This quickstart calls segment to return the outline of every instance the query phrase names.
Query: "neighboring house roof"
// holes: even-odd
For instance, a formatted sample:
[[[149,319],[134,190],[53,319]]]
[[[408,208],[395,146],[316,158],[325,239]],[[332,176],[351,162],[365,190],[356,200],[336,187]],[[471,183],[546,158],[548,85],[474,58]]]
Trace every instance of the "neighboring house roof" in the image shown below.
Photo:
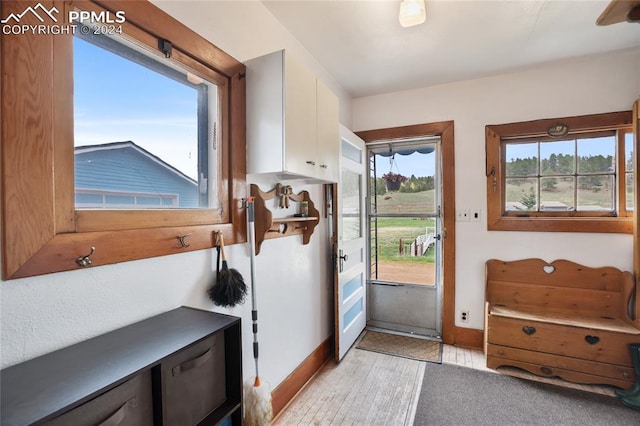
[[[160,194],[179,194],[180,207],[198,207],[198,185],[196,181],[156,156],[130,141],[75,147],[75,188],[137,193]]]

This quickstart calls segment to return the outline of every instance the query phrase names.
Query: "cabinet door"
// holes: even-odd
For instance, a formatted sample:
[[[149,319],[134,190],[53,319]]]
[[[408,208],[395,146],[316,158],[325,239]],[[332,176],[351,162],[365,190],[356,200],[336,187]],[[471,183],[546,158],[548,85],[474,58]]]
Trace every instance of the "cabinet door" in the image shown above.
[[[287,172],[313,177],[317,176],[318,162],[316,144],[316,79],[314,75],[289,55],[285,55],[284,79],[285,83],[285,96],[284,115],[285,127],[284,150],[284,165]]]
[[[338,127],[339,117],[338,98],[318,79],[316,88],[317,98],[317,144],[319,168],[318,173],[318,177],[329,182],[337,182],[338,178],[339,148],[339,131]]]

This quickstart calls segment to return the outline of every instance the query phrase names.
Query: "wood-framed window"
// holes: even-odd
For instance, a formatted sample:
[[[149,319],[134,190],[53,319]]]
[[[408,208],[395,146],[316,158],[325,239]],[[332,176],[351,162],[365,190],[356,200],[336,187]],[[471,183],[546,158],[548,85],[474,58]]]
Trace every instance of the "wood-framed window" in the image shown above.
[[[525,122],[486,126],[487,217],[489,230],[631,233],[633,228],[633,140],[631,111],[539,120]]]
[[[115,0],[83,1],[39,1],[52,20],[23,12],[28,3],[21,1],[2,1],[0,15],[4,19],[13,15],[20,24],[2,35],[0,49],[2,73],[0,112],[2,147],[2,194],[3,280],[82,268],[76,260],[96,248],[90,259],[93,266],[209,248],[215,245],[214,231],[222,231],[229,244],[246,242],[246,224],[242,200],[246,198],[245,89],[245,66],[145,0],[123,2]],[[155,198],[176,192],[176,200],[185,199],[184,193],[172,188],[161,188],[151,195],[137,198],[148,206],[131,209],[118,199],[119,209],[91,206],[78,200],[90,178],[77,185],[74,161],[74,137],[78,132],[74,125],[74,86],[74,52],[73,25],[81,31],[73,11],[89,12],[84,23],[92,31],[123,39],[147,53],[151,60],[164,63],[158,69],[176,81],[182,77],[172,75],[168,67],[186,71],[184,84],[195,87],[198,121],[209,118],[216,126],[199,127],[194,156],[200,159],[192,178],[171,164],[172,159],[132,144],[154,166],[195,188],[197,208],[155,206]],[[99,192],[149,194],[149,187],[120,188],[107,186],[92,188]],[[198,88],[204,80],[216,93],[207,107],[201,102],[212,92]],[[95,96],[96,107],[110,94]],[[37,31],[17,31],[31,24]],[[79,151],[107,151],[103,146]],[[96,71],[103,64],[95,60]]]

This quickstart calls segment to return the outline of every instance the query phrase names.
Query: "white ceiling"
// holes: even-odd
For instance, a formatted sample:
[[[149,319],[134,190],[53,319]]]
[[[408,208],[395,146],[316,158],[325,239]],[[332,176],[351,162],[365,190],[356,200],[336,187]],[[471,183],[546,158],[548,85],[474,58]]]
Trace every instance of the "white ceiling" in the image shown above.
[[[640,47],[640,24],[626,22],[604,27],[597,27],[595,22],[610,0],[511,0],[493,1],[427,0],[427,19],[425,24],[404,29],[398,23],[399,0],[262,0],[267,8],[337,80],[354,97],[358,97],[470,79],[517,70],[553,61]]]

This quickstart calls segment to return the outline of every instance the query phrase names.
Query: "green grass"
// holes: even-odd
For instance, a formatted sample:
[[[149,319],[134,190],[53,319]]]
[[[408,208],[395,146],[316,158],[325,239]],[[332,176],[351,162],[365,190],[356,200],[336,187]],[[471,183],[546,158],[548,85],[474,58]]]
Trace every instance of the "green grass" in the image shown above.
[[[378,213],[419,213],[432,212],[435,210],[434,201],[434,190],[413,193],[389,192],[377,196],[377,209]]]
[[[401,218],[378,218],[377,224],[378,236],[377,242],[379,259],[406,262],[429,262],[433,263],[435,260],[435,251],[433,246],[427,251],[426,255],[421,257],[399,256],[399,242],[401,238],[407,247],[418,235],[425,234],[425,227],[433,227],[435,223],[435,219]]]

